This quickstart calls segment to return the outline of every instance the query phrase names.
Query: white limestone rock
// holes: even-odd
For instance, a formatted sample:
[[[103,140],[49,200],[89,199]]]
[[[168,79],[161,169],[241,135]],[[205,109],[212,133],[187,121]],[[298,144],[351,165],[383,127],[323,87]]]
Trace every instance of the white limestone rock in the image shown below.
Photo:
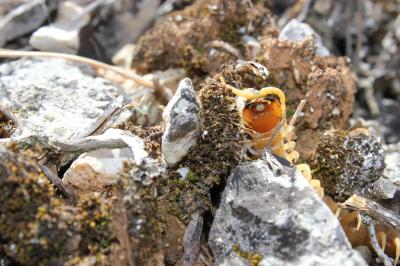
[[[291,19],[281,31],[279,37],[280,40],[301,41],[308,37],[312,37],[315,41],[316,47],[316,54],[320,56],[329,56],[330,54],[329,50],[323,45],[321,37],[319,36],[311,26],[306,23],[299,22],[297,19]]]
[[[165,123],[164,133],[162,139],[162,156],[169,166],[172,166],[179,162],[187,153],[192,146],[195,145],[199,133],[200,121],[200,104],[197,98],[191,81],[188,77],[181,81],[175,94],[168,104],[163,113],[163,119]]]
[[[21,136],[39,135],[48,137],[53,140],[64,141],[76,139],[86,132],[92,124],[116,98],[120,94],[124,93],[119,87],[102,78],[96,77],[94,72],[89,68],[79,67],[73,63],[58,59],[50,60],[22,59],[0,65],[0,105],[12,110],[23,125]]]
[[[80,45],[80,39],[79,35],[82,28],[90,22],[90,17],[87,15],[80,17],[80,15],[83,11],[83,8],[76,4],[70,1],[66,1],[59,4],[58,13],[55,23],[42,27],[33,33],[29,41],[32,46],[36,49],[43,51],[57,52],[75,54],[78,52]]]

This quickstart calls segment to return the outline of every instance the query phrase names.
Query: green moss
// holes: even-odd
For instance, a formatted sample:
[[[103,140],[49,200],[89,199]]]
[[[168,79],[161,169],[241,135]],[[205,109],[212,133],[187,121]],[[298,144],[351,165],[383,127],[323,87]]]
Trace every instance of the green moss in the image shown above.
[[[199,178],[198,177],[194,172],[190,171],[189,172],[187,176],[187,180],[192,183],[195,183],[199,181]]]
[[[239,31],[240,25],[238,22],[232,20],[228,20],[224,22],[221,32],[221,36],[222,40],[236,47],[241,45],[241,36]]]

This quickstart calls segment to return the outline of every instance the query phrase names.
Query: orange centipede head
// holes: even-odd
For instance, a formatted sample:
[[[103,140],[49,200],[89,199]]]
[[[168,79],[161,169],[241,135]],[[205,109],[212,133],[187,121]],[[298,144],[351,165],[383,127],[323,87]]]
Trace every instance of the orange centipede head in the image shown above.
[[[272,131],[280,122],[282,118],[282,108],[279,100],[275,98],[271,95],[268,95],[264,98],[256,99],[246,104],[245,108],[243,110],[243,121],[245,125],[248,129],[252,130],[258,133],[267,133]]]

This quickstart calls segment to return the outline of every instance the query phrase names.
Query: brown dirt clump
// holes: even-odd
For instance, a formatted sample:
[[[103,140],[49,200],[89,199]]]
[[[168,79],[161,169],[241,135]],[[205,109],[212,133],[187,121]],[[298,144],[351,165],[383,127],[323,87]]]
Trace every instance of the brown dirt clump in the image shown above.
[[[285,93],[287,97],[288,113],[289,118],[293,113],[301,99],[307,99],[306,105],[303,111],[305,115],[298,120],[296,133],[298,138],[296,148],[300,152],[302,159],[307,159],[314,154],[316,147],[316,141],[323,131],[329,129],[334,128],[345,129],[348,125],[348,121],[353,109],[354,98],[356,90],[356,80],[345,58],[339,57],[320,57],[315,55],[315,47],[313,39],[307,39],[301,42],[284,41],[267,37],[262,42],[262,51],[258,59],[261,63],[265,65],[270,72],[268,80],[268,85],[276,86],[282,89]]]
[[[154,70],[162,70],[174,67],[182,67],[188,70],[189,75],[215,74],[220,69],[221,65],[236,59],[231,53],[219,48],[213,48],[211,41],[217,40],[226,42],[244,53],[242,37],[243,34],[258,36],[271,22],[272,16],[263,1],[258,1],[251,6],[248,1],[242,0],[198,0],[183,10],[174,12],[157,22],[155,26],[140,38],[132,66],[142,73],[150,72]]]

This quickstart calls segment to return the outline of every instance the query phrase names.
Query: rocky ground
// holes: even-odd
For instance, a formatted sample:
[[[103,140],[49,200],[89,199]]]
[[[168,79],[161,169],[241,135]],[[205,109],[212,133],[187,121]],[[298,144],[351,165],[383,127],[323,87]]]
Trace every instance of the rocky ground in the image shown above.
[[[400,107],[400,30],[400,2],[385,0],[352,1],[338,0],[235,1],[219,0],[131,1],[83,0],[63,1],[59,0],[11,1],[0,1],[0,153],[0,265],[394,265],[400,244],[400,209],[398,192],[400,184],[400,120],[397,112]],[[274,86],[282,89],[286,96],[286,109],[288,120],[296,113],[294,141],[300,156],[296,163],[311,168],[311,178],[289,161],[266,150],[261,157],[249,156],[250,135],[243,128],[240,99],[221,83],[221,77],[230,85],[240,89]],[[303,99],[307,101],[299,114],[296,109]]]

